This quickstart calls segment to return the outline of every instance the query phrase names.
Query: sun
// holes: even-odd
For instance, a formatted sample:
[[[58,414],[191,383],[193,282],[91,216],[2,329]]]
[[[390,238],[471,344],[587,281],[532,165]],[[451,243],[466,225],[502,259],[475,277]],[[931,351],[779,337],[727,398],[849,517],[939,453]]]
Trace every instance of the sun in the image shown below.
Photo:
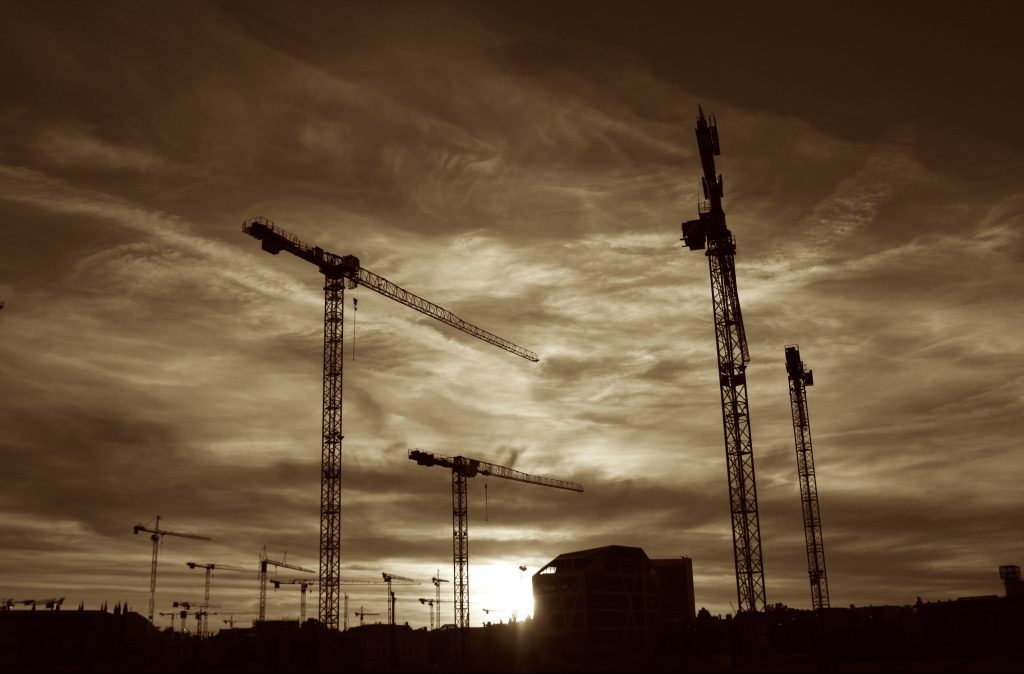
[[[533,615],[532,573],[525,564],[515,564],[493,562],[472,568],[470,585],[473,602],[470,609],[470,624],[475,626],[487,623],[507,623],[513,620],[521,621]]]

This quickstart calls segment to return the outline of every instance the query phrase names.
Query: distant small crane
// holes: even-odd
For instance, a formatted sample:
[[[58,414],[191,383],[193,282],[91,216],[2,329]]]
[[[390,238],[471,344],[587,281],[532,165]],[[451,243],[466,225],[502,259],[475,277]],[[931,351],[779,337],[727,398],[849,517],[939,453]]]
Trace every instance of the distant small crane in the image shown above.
[[[435,600],[427,598],[419,598],[418,601],[424,605],[428,605],[429,609],[429,628],[432,632],[434,629],[434,610]]]
[[[186,601],[175,602],[171,605],[176,608],[180,608],[181,626],[181,632],[186,633],[186,621],[188,612],[195,609],[194,614],[197,621],[196,632],[197,636],[202,637],[202,633],[203,621],[205,613],[203,604],[196,602]]]
[[[387,586],[388,598],[388,625],[395,625],[395,617],[394,610],[395,596],[392,590],[392,583],[399,580],[399,584],[419,584],[416,580],[409,578],[384,572],[382,572],[383,579]]]
[[[432,577],[432,581],[435,587],[435,592],[434,607],[437,627],[440,628],[441,624],[441,607],[440,584],[450,582],[447,580],[439,577],[439,569],[436,576]]]
[[[307,589],[311,586],[316,585],[317,581],[314,579],[301,579],[279,580],[272,580],[275,590],[279,588],[281,584],[290,585],[300,585],[300,607],[299,624],[305,623]]]
[[[174,623],[175,618],[178,614],[178,612],[171,611],[173,612],[159,612],[158,615],[163,616],[170,616],[171,620],[171,631],[173,632],[175,628]]]
[[[228,615],[230,616],[227,619],[223,619],[222,622],[227,625],[232,629],[234,628],[234,624],[238,621],[233,617],[236,615],[252,615],[249,613],[240,613],[236,612]]]
[[[483,608],[483,612],[488,615],[491,613],[510,613],[510,622],[516,622],[517,618],[517,613],[515,610],[503,609],[493,609]]]
[[[316,573],[316,571],[282,561],[273,560],[268,558],[266,546],[263,546],[259,558],[259,591],[258,622],[263,622],[265,619],[266,603],[266,590],[268,565],[274,565],[275,567],[284,568],[311,573]]]
[[[372,612],[364,612],[362,605],[359,611],[355,611],[354,615],[358,617],[360,626],[363,626],[364,622],[364,617],[369,616],[376,616],[380,613]]]
[[[212,574],[213,570],[223,570],[248,573],[258,573],[253,569],[247,569],[242,567],[220,564],[211,563],[207,564],[200,564],[190,561],[185,564],[192,569],[200,568],[205,569],[205,579],[204,606],[209,607],[210,594]],[[204,617],[200,636],[208,636],[208,626],[207,619]]]
[[[468,532],[468,508],[467,479],[479,475],[489,476],[577,492],[583,492],[582,484],[545,477],[531,475],[503,466],[461,456],[452,457],[434,454],[420,449],[410,449],[408,458],[423,466],[438,466],[450,468],[452,473],[453,550],[455,626],[461,628],[469,628],[468,584],[469,549]]]
[[[151,534],[152,548],[152,555],[150,589],[150,595],[148,609],[148,618],[151,624],[153,622],[155,603],[155,595],[159,544],[163,536],[174,536],[198,540],[212,541],[211,538],[194,534],[164,530],[160,529],[160,515],[155,517],[156,523],[152,529],[142,524],[134,525],[133,533],[146,532]]]

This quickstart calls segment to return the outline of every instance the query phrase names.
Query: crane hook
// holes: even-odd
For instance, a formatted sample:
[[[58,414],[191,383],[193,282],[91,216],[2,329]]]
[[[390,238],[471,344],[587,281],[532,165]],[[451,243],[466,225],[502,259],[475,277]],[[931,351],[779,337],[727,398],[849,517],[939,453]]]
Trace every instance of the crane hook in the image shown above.
[[[355,346],[356,342],[355,338],[356,334],[356,319],[358,307],[358,298],[353,296],[353,323],[352,346],[352,360],[355,361],[356,357]]]

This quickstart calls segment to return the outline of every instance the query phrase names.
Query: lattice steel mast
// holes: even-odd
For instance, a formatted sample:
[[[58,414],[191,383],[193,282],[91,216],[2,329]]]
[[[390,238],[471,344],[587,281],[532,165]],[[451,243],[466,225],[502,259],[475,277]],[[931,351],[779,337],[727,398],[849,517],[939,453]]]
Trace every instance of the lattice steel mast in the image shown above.
[[[785,356],[788,375],[796,454],[805,536],[812,603],[812,609],[829,608],[829,598],[822,533],[806,393],[806,386],[813,386],[813,372],[805,369],[800,356],[798,345],[785,346]]]
[[[682,241],[692,250],[707,250],[706,255],[709,262],[723,420],[739,611],[762,611],[766,604],[755,475],[746,383],[746,368],[750,359],[738,296],[734,260],[736,240],[726,225],[722,204],[723,182],[715,167],[714,156],[720,154],[717,127],[714,116],[706,117],[699,107],[696,134],[703,172],[702,183],[705,200],[698,207],[699,218],[682,224]]]
[[[264,218],[256,218],[243,223],[243,232],[261,241],[262,250],[275,254],[285,251],[317,266],[325,278],[321,490],[320,564],[318,588],[320,592],[319,617],[321,624],[338,630],[341,570],[340,553],[341,531],[342,402],[344,290],[363,285],[381,294],[486,342],[533,362],[539,361],[536,354],[463,320],[445,309],[432,303],[361,267],[359,259],[353,255],[340,256],[308,244]]]
[[[455,624],[457,628],[469,628],[468,583],[469,550],[468,539],[468,478],[480,475],[488,476],[578,492],[584,491],[582,485],[553,478],[531,475],[506,467],[460,456],[452,457],[435,454],[417,449],[410,449],[408,458],[423,466],[440,466],[452,469],[454,604]],[[435,585],[439,584],[435,577]]]

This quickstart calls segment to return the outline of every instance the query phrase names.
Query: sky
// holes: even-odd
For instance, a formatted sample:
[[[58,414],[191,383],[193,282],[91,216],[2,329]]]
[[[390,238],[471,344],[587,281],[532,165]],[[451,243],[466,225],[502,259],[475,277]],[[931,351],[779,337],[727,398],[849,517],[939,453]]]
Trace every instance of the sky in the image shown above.
[[[808,395],[831,605],[904,604],[1003,593],[997,566],[1024,563],[1021,511],[1024,291],[1024,99],[1018,86],[1022,8],[1018,3],[848,3],[824,11],[816,3],[487,3],[145,2],[4,2],[0,40],[0,300],[0,599],[65,597],[65,607],[123,602],[145,615],[152,545],[137,522],[208,536],[212,542],[165,536],[158,561],[157,612],[202,598],[203,576],[186,561],[255,567],[259,552],[313,569],[318,565],[323,279],[314,267],[288,254],[270,257],[240,227],[258,215],[333,253],[356,255],[367,269],[540,356],[538,364],[523,360],[363,288],[348,292],[345,328],[341,575],[352,580],[379,580],[383,571],[416,578],[421,585],[397,588],[397,621],[425,627],[433,574],[452,579],[450,471],[408,461],[409,448],[466,456],[584,485],[582,494],[480,476],[469,481],[470,624],[530,614],[530,576],[560,553],[613,544],[641,547],[651,558],[691,557],[697,605],[723,616],[735,607],[736,591],[707,260],[681,246],[679,223],[696,217],[700,169],[694,130],[698,104],[718,119],[727,222],[737,239],[737,279],[751,355],[748,384],[767,602],[811,607],[783,347],[797,343],[815,382]],[[241,616],[257,607],[255,578],[226,572],[213,577],[212,609]],[[350,585],[348,624],[359,608],[384,620],[385,587]],[[268,591],[268,618],[297,617],[298,587]],[[452,622],[451,583],[442,587],[442,622]]]

